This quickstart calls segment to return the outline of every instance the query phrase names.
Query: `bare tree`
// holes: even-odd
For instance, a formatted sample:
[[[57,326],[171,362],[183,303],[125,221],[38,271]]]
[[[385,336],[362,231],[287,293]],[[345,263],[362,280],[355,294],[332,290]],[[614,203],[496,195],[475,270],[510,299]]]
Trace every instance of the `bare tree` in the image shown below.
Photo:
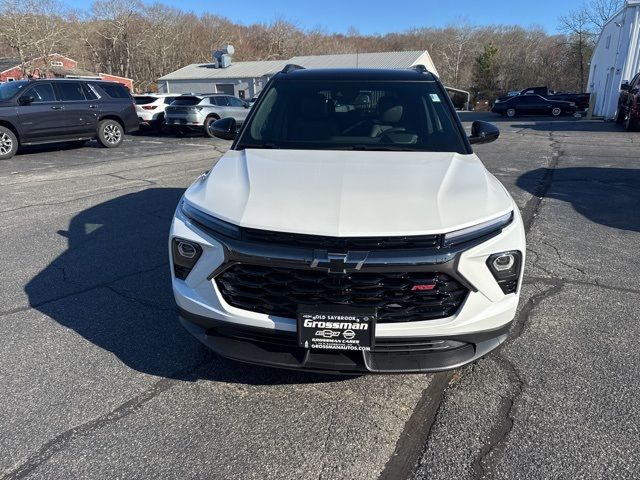
[[[590,0],[582,5],[582,9],[594,33],[599,33],[608,19],[620,9],[624,4],[626,0]]]
[[[0,11],[4,13],[0,17],[0,38],[19,58],[24,74],[26,70],[27,61],[37,57],[42,57],[46,64],[49,55],[56,52],[66,34],[63,21],[61,15],[64,15],[65,7],[54,0],[0,0]]]
[[[580,9],[571,12],[567,15],[560,18],[560,27],[563,32],[568,35],[568,45],[573,47],[575,57],[578,64],[579,76],[579,86],[581,93],[585,88],[586,79],[585,77],[586,65],[590,56],[592,51],[594,34],[590,28],[590,21],[585,9]]]

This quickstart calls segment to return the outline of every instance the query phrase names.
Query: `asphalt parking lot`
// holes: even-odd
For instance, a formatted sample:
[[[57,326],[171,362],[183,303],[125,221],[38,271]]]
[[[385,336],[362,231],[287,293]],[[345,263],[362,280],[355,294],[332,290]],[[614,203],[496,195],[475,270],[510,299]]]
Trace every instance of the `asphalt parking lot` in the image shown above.
[[[229,142],[198,137],[131,136],[120,149],[41,147],[0,163],[0,262],[5,266],[0,301],[0,478],[349,478],[424,479],[529,478],[638,478],[640,360],[634,339],[640,334],[638,303],[640,299],[640,168],[640,135],[627,133],[613,124],[575,119],[501,119],[487,114],[461,114],[465,123],[477,118],[500,120],[501,140],[475,148],[489,169],[505,184],[521,208],[528,228],[528,259],[521,307],[508,343],[488,357],[462,370],[435,375],[339,377],[302,374],[243,365],[215,357],[184,332],[177,322],[169,280],[166,242],[170,219],[183,189],[228,149]]]

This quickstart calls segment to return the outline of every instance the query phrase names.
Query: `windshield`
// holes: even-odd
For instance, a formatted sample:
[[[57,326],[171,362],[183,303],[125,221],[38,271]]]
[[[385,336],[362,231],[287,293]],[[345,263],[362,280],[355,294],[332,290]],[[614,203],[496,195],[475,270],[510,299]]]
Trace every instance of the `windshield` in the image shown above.
[[[20,90],[28,84],[28,81],[15,81],[11,82],[7,82],[0,85],[0,100],[6,100],[11,98],[17,94]]]
[[[407,150],[468,153],[447,99],[434,82],[384,81],[285,81],[275,82],[264,95],[250,123],[239,138],[236,148],[342,149],[349,150]]]
[[[199,104],[201,100],[199,97],[189,96],[182,96],[184,97],[179,97],[175,99],[172,103],[172,105],[195,105]]]
[[[155,97],[145,96],[133,96],[134,100],[137,105],[144,105],[152,103],[157,99]]]

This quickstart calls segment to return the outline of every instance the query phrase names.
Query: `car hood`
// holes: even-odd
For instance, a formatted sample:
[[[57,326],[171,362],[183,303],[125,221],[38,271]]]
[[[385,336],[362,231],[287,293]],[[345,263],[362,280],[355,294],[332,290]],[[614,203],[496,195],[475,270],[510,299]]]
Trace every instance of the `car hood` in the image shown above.
[[[441,233],[471,226],[507,213],[514,208],[512,199],[498,180],[487,171],[475,154],[461,155],[456,153],[286,150],[248,149],[226,153],[209,172],[193,184],[185,193],[185,200],[194,206],[220,219],[242,226],[258,229],[331,236],[393,236]]]

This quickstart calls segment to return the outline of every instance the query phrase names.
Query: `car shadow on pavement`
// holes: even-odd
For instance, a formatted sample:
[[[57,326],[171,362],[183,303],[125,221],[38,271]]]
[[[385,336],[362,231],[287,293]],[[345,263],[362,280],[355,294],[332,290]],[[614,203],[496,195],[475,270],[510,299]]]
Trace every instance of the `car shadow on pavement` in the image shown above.
[[[335,381],[344,377],[318,375],[248,366],[216,357],[187,333],[179,324],[171,288],[168,261],[168,233],[174,210],[184,190],[176,188],[151,188],[139,192],[127,194],[88,208],[73,217],[67,230],[57,232],[68,240],[68,248],[28,282],[25,288],[31,306],[100,348],[113,354],[128,367],[150,375],[188,380],[203,378],[218,381],[248,384],[281,384]]]
[[[553,183],[544,197],[569,202],[576,211],[591,221],[608,227],[636,232],[640,231],[640,217],[637,213],[640,209],[640,169],[584,167],[556,168],[551,172],[545,168],[541,168],[530,171],[520,176],[517,181],[518,186],[534,195],[539,195],[538,188],[542,179],[548,174],[553,174]]]

